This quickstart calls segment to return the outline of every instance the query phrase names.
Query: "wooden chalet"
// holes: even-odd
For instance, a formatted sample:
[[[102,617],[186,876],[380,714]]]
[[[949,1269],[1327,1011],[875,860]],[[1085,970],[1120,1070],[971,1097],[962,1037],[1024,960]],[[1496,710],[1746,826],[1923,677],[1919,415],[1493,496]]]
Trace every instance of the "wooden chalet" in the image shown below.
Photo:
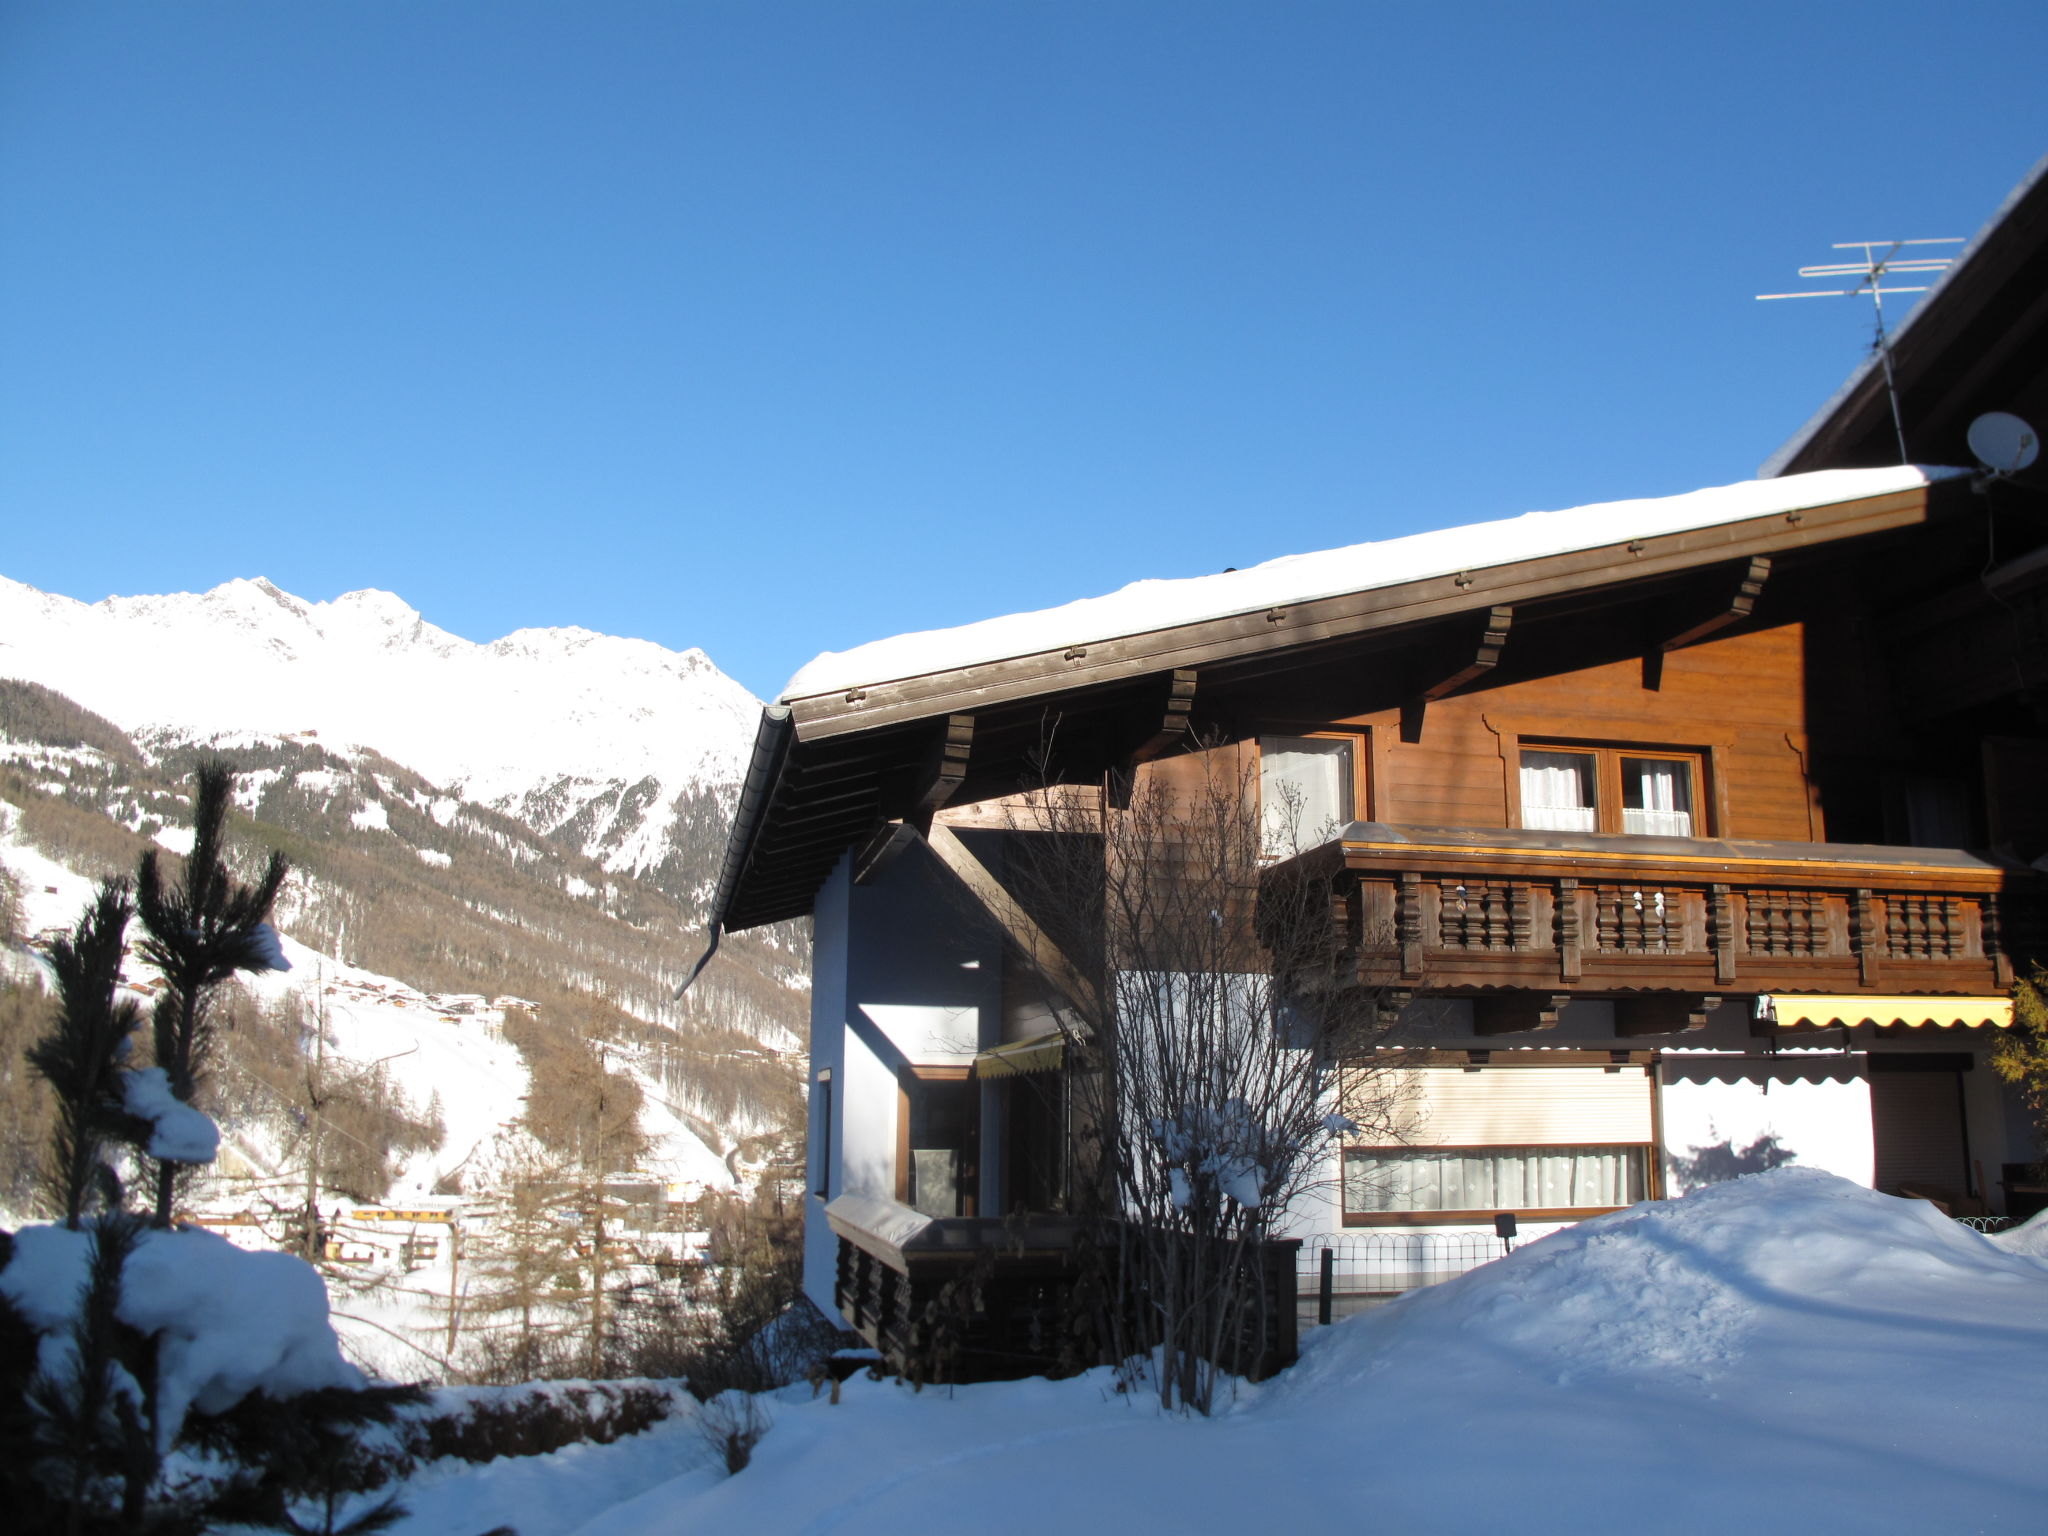
[[[2035,861],[2048,851],[2048,724],[2042,693],[2048,560],[2048,466],[2006,478],[1897,466],[1888,402],[1867,370],[1754,482],[1686,496],[1544,514],[1290,560],[819,658],[764,715],[715,902],[721,931],[809,915],[815,930],[807,1289],[885,1348],[899,1346],[922,1296],[996,1249],[1005,1274],[1056,1274],[1074,1238],[1060,1180],[1059,1047],[1014,955],[1030,927],[1003,886],[1004,800],[1030,785],[1049,721],[1057,721],[1063,776],[1080,783],[1159,772],[1192,749],[1228,754],[1325,832],[1275,869],[1327,885],[1338,931],[1399,1011],[1387,1059],[1412,1075],[1411,1114],[1398,1138],[1339,1147],[1321,1195],[1289,1213],[1296,1234],[1489,1228],[1499,1211],[1541,1228],[1789,1158],[1965,1213],[2021,1213],[2044,1200],[2024,1169],[2039,1153],[2021,1108],[1982,1064],[2017,970],[2043,954]],[[1899,335],[1896,361],[1910,445],[1927,463],[1969,464],[1960,434],[1979,411],[2048,417],[2048,185],[2026,184]]]

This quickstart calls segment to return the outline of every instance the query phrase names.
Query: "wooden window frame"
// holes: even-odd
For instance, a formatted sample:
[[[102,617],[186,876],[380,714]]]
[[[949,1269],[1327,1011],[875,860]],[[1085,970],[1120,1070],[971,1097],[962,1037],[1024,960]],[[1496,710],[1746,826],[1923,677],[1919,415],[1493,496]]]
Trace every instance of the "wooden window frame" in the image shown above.
[[[1261,727],[1253,739],[1257,749],[1254,779],[1260,825],[1264,825],[1263,760],[1266,740],[1276,738],[1295,740],[1338,740],[1348,743],[1351,749],[1350,782],[1348,788],[1349,811],[1344,823],[1373,820],[1375,786],[1377,778],[1372,759],[1374,733],[1370,727],[1347,728],[1329,727],[1299,728],[1280,722]]]
[[[1509,778],[1513,827],[1526,828],[1521,792],[1522,758],[1526,752],[1572,753],[1594,758],[1596,833],[1603,835],[1630,835],[1623,829],[1624,785],[1620,765],[1624,758],[1685,763],[1689,767],[1694,838],[1718,836],[1721,809],[1714,793],[1713,749],[1709,747],[1672,746],[1519,735],[1514,736]]]
[[[1343,1227],[1401,1227],[1490,1224],[1497,1214],[1510,1211],[1520,1222],[1574,1222],[1624,1209],[1628,1206],[1568,1207],[1497,1207],[1488,1209],[1384,1212],[1355,1212],[1344,1206],[1340,1212]],[[1555,1143],[1556,1150],[1603,1149],[1637,1150],[1642,1156],[1643,1201],[1663,1199],[1661,1164],[1655,1144],[1644,1142],[1587,1142]],[[1427,1152],[1495,1152],[1509,1144],[1399,1145],[1344,1144],[1339,1150],[1338,1183],[1339,1202],[1345,1198],[1343,1159],[1353,1152],[1388,1154]],[[1530,1147],[1540,1151],[1545,1144],[1513,1143],[1517,1147]]]
[[[970,1083],[974,1076],[969,1066],[904,1066],[899,1072],[895,1190],[895,1198],[899,1204],[908,1205],[910,1201],[911,1145],[911,1084],[916,1083]],[[982,1155],[979,1104],[975,1105],[974,1154],[977,1172],[976,1187],[962,1191],[963,1217],[974,1217],[978,1211],[978,1172]]]

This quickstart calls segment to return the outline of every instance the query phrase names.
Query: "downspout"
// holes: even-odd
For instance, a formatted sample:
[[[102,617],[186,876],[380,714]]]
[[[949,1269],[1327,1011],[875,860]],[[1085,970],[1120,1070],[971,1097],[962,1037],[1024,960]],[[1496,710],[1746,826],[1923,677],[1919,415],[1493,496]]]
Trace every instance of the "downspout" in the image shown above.
[[[670,999],[679,1002],[718,951],[727,915],[754,850],[766,812],[778,789],[794,734],[793,711],[785,705],[764,705],[748,768],[725,849],[725,856],[710,911],[707,946]]]

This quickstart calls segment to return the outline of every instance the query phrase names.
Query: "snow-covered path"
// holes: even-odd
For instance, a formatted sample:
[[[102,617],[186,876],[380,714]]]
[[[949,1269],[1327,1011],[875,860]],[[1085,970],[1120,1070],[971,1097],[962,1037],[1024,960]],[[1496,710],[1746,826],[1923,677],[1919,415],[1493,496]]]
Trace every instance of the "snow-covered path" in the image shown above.
[[[1620,1531],[1755,1536],[1781,1532],[2033,1532],[2048,1528],[2048,1462],[2038,1454],[2048,1403],[2048,1263],[1964,1231],[1923,1204],[1891,1199],[1812,1170],[1787,1169],[1579,1225],[1466,1277],[1313,1334],[1301,1365],[1207,1421],[1161,1417],[1146,1401],[1117,1396],[1105,1375],[921,1393],[857,1378],[837,1408],[797,1388],[772,1405],[776,1420],[747,1472],[725,1480],[692,1459],[668,1483],[600,1489],[563,1462],[552,1507],[565,1506],[572,1481],[587,1489],[585,1536],[653,1536],[675,1532],[1265,1532],[1366,1528],[1432,1533]]]

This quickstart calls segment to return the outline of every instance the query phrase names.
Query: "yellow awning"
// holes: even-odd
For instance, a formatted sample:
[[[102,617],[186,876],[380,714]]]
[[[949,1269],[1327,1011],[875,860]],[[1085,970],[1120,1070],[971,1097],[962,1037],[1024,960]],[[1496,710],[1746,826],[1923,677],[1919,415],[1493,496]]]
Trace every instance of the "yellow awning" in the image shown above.
[[[1063,1066],[1065,1038],[1061,1032],[1054,1031],[1023,1040],[1004,1044],[980,1052],[975,1059],[975,1070],[980,1077],[989,1078],[1057,1070]]]
[[[1809,1025],[1828,1027],[1866,1024],[1949,1027],[2010,1027],[2014,1008],[2010,997],[1794,996],[1776,993],[1773,998],[1777,1022],[1782,1026]]]

